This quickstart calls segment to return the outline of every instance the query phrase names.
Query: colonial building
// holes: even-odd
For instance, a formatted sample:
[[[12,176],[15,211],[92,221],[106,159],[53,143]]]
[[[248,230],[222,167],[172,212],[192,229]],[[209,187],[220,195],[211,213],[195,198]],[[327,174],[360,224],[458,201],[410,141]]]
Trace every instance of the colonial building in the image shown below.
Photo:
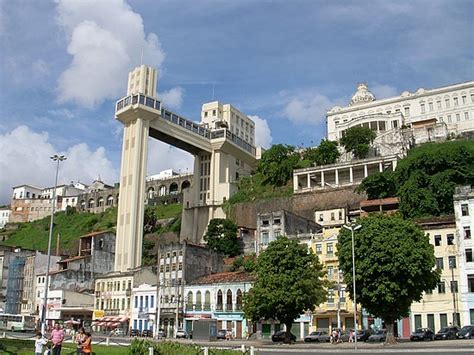
[[[474,324],[474,258],[473,254],[474,248],[474,239],[471,232],[474,231],[474,191],[472,186],[461,186],[456,188],[454,196],[454,207],[456,222],[456,233],[459,241],[458,250],[458,255],[460,274],[459,286],[460,298],[459,303],[464,306],[459,311],[462,325]]]
[[[343,135],[346,129],[356,126],[371,128],[378,134],[374,142],[375,154],[382,155],[404,153],[410,145],[431,141],[446,139],[450,133],[455,135],[468,133],[474,131],[474,82],[470,81],[433,89],[427,89],[421,88],[412,93],[405,91],[399,96],[378,100],[369,90],[366,84],[360,83],[348,106],[336,106],[327,112],[327,138],[332,141],[339,140]]]
[[[250,274],[243,272],[224,272],[201,277],[191,282],[184,287],[185,301],[185,329],[189,332],[193,330],[193,321],[201,319],[217,319],[217,330],[225,329],[231,332],[233,338],[240,339],[245,339],[249,333],[248,325],[243,312],[242,305],[242,301],[244,293],[248,292],[252,285],[253,278]]]
[[[312,221],[285,210],[284,210],[265,213],[259,213],[257,216],[257,235],[256,252],[257,254],[267,248],[268,244],[276,239],[280,236],[286,236],[292,239],[298,240],[298,242],[306,244],[310,246],[312,240],[315,235],[321,232],[322,226]]]
[[[470,323],[461,323],[459,316],[460,312],[463,306],[459,301],[460,260],[459,253],[460,240],[456,232],[456,225],[453,216],[435,217],[417,221],[423,231],[427,233],[434,248],[434,252],[436,259],[436,266],[441,272],[441,277],[440,282],[434,290],[425,293],[421,301],[412,304],[410,317],[411,331],[423,327],[431,328],[435,332],[442,328],[450,324],[457,325],[464,325]]]
[[[4,228],[7,223],[9,223],[10,219],[11,210],[9,206],[4,206],[6,207],[0,207],[0,229]]]

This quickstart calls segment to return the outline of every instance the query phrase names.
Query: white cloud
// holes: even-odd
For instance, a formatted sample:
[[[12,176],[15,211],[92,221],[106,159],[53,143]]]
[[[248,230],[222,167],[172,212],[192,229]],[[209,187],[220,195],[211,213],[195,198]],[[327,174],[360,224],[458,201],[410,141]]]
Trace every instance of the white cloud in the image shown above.
[[[11,197],[11,188],[16,185],[25,184],[31,184],[40,187],[52,186],[54,182],[55,168],[54,162],[50,160],[50,156],[58,153],[66,156],[67,160],[61,163],[59,174],[59,184],[79,180],[85,183],[91,183],[99,174],[104,182],[111,183],[117,182],[118,173],[107,156],[104,148],[100,147],[94,151],[85,143],[77,144],[70,147],[65,151],[60,152],[55,148],[46,132],[36,133],[26,126],[20,126],[0,136],[0,172],[0,204],[5,204],[9,202]]]
[[[159,93],[158,97],[159,96],[163,102],[165,106],[173,109],[177,109],[181,108],[181,107],[183,100],[184,89],[178,86],[162,93]]]
[[[249,116],[255,123],[255,145],[259,147],[270,148],[273,138],[272,137],[270,128],[266,119],[261,118],[256,115]]]
[[[373,93],[376,99],[381,99],[393,97],[399,95],[398,91],[395,87],[388,85],[378,84],[373,86],[369,86],[369,90]]]
[[[145,34],[142,17],[133,11],[129,5],[123,0],[95,1],[90,2],[58,0],[57,9],[59,24],[65,29],[69,42],[67,50],[72,57],[72,61],[66,70],[59,76],[57,89],[59,102],[73,102],[86,107],[91,108],[101,103],[106,99],[116,99],[125,93],[128,72],[140,63],[143,53],[143,63],[156,67],[160,66],[165,56],[157,36],[153,33]]]
[[[159,173],[161,171],[168,169],[172,169],[177,172],[186,173],[186,172],[193,173],[194,157],[190,154],[184,151],[159,141],[155,139],[149,138],[148,152],[147,175],[151,175]]]
[[[324,121],[326,112],[337,104],[327,97],[321,94],[314,92],[304,92],[290,97],[288,102],[284,108],[283,113],[290,120],[298,124],[318,124]]]

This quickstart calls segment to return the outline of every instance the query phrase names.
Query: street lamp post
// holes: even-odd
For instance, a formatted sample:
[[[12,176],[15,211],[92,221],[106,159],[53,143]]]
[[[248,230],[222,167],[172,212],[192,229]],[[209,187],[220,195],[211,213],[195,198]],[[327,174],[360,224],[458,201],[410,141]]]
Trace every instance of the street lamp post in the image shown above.
[[[46,323],[47,301],[49,285],[49,272],[51,260],[51,248],[53,227],[54,217],[56,202],[56,192],[58,180],[59,163],[67,159],[64,155],[56,155],[50,157],[53,161],[57,162],[56,167],[55,182],[53,190],[52,201],[52,211],[50,221],[49,235],[48,242],[47,264],[45,284],[45,289],[44,294],[42,318],[41,331],[44,334],[46,330]]]
[[[453,300],[453,325],[456,326],[458,325],[457,309],[456,304],[456,293],[457,291],[455,287],[454,276],[455,260],[449,260],[449,266],[451,270],[451,289]]]
[[[357,311],[356,290],[355,267],[355,249],[354,232],[362,227],[361,225],[358,225],[354,223],[349,224],[351,225],[343,225],[344,228],[351,231],[352,245],[352,271],[353,287],[353,291],[354,313],[354,339],[355,349],[357,349]]]

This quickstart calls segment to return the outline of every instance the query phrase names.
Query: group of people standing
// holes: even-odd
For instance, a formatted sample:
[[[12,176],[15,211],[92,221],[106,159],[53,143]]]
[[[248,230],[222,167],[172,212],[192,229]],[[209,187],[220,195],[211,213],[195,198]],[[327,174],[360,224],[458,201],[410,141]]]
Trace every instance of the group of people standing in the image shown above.
[[[64,331],[59,324],[56,324],[49,338],[44,337],[44,335],[40,332],[38,332],[36,337],[35,344],[35,355],[60,355],[63,341],[65,336]],[[85,332],[84,328],[80,328],[78,332],[75,337],[74,341],[76,345],[76,350],[78,355],[91,354],[92,350],[91,343],[91,333]]]
[[[343,342],[342,337],[342,333],[341,329],[333,329],[330,336],[330,342],[334,344],[341,343]],[[354,339],[355,335],[354,330],[351,329],[349,333],[349,337],[348,341],[350,342],[354,342]]]

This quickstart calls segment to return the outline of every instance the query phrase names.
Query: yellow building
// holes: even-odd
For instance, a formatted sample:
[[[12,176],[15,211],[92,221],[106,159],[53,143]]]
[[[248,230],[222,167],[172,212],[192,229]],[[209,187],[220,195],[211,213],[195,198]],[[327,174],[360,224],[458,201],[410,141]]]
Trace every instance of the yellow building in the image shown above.
[[[412,304],[410,318],[411,330],[422,327],[427,327],[436,332],[441,328],[451,324],[460,326],[465,325],[459,323],[460,306],[458,289],[460,256],[458,248],[459,237],[456,232],[456,227],[453,215],[446,217],[434,217],[428,220],[419,221],[418,223],[429,236],[430,242],[434,247],[437,268],[441,269],[441,278],[440,282],[436,288],[430,292],[425,293],[421,301]]]
[[[339,327],[345,329],[353,328],[354,322],[353,303],[346,292],[347,287],[343,280],[343,276],[339,269],[339,264],[337,254],[337,243],[339,231],[346,219],[346,213],[344,208],[321,211],[315,211],[315,219],[317,223],[323,225],[323,231],[318,235],[314,236],[311,247],[314,253],[318,256],[319,260],[325,267],[328,280],[333,284],[328,290],[328,296],[326,302],[317,306],[313,313],[312,330],[329,330]],[[360,306],[358,306],[357,324],[360,330],[361,320]]]

